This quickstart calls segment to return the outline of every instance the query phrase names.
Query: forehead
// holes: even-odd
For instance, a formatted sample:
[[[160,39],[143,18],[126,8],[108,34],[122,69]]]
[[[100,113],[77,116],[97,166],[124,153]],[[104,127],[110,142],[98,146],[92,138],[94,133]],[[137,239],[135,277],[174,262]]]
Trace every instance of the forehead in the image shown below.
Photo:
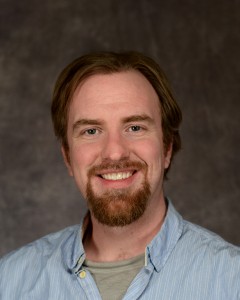
[[[131,70],[117,73],[107,74],[99,74],[93,75],[85,79],[77,88],[73,96],[69,112],[69,117],[76,115],[83,115],[88,114],[94,117],[94,114],[99,113],[99,110],[106,111],[106,110],[110,113],[119,114],[123,109],[125,114],[127,109],[133,113],[146,113],[146,109],[150,113],[157,112],[159,115],[160,109],[159,98],[149,81],[138,71]]]

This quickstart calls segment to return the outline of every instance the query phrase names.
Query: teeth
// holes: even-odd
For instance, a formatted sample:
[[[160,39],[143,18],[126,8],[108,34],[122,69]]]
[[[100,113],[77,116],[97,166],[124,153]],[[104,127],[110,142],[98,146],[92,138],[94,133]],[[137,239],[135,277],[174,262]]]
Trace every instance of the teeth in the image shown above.
[[[118,172],[120,173],[115,173],[103,174],[102,177],[107,180],[120,180],[128,178],[133,174],[130,172]]]

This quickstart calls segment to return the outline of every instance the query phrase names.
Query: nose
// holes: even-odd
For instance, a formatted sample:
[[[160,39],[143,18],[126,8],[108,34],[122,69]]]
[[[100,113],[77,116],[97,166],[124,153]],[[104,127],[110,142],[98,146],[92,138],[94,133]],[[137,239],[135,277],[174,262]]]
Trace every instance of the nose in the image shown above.
[[[117,161],[121,159],[128,158],[129,156],[129,148],[126,140],[121,134],[115,133],[113,134],[108,134],[105,138],[104,144],[102,150],[102,159],[106,159],[114,161]]]

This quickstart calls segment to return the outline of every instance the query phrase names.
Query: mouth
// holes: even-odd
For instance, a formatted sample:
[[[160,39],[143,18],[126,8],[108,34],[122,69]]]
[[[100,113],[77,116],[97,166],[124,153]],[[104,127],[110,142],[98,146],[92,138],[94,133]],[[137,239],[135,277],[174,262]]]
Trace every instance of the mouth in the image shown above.
[[[102,178],[106,180],[116,181],[121,180],[127,179],[132,176],[133,176],[133,174],[137,171],[129,171],[127,172],[119,172],[109,173],[98,175]]]
[[[108,163],[102,164],[94,167],[88,172],[88,177],[94,179],[96,185],[101,189],[106,187],[107,188],[120,189],[124,188],[129,187],[136,184],[141,181],[142,176],[144,176],[146,168],[141,162],[133,162],[119,161],[121,162]]]

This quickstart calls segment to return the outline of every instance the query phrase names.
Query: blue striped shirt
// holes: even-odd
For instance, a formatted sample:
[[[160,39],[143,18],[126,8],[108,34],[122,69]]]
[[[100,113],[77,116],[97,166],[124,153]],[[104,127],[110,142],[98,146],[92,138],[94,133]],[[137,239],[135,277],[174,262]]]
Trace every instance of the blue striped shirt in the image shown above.
[[[146,248],[146,264],[140,271],[130,285],[123,299],[128,300],[138,299],[185,300],[240,300],[240,248],[226,242],[218,236],[198,226],[183,220],[169,201],[167,216],[160,231]],[[85,254],[81,239],[82,233],[82,224],[67,228],[59,232],[44,237],[5,256],[0,262],[0,300],[45,300],[49,299],[53,300],[86,299],[97,300],[102,298],[91,275],[82,265],[85,258]]]

